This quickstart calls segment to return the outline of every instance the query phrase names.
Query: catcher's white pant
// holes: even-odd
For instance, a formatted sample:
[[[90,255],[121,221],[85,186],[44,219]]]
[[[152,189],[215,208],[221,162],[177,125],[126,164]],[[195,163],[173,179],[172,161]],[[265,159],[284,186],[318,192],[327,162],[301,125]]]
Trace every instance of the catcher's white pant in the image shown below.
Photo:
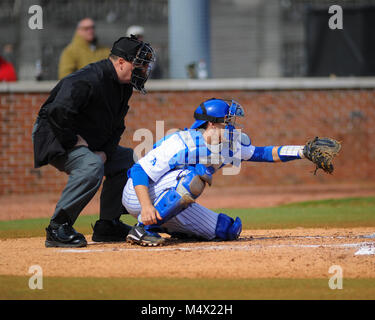
[[[162,225],[162,227],[167,229],[169,233],[176,232],[197,236],[205,239],[210,240],[216,237],[215,233],[218,216],[218,214],[196,203],[193,203],[188,207]],[[150,197],[152,202],[165,190],[172,187],[176,187],[177,183],[176,177],[184,170],[174,170],[167,173],[155,183],[150,183],[149,188]],[[133,186],[133,182],[131,178],[129,178],[123,190],[122,203],[131,215],[137,218],[141,211],[141,206]]]

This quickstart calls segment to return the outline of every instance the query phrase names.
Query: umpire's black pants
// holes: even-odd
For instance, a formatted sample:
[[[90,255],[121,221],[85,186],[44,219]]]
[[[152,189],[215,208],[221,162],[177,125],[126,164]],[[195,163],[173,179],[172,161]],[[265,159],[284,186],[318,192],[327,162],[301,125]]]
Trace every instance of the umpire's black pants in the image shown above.
[[[100,219],[107,220],[118,219],[126,210],[122,205],[122,195],[123,189],[127,181],[127,171],[134,163],[132,149],[118,146],[116,151],[108,161],[104,164],[99,156],[94,153],[84,146],[80,146],[74,148],[62,156],[55,158],[50,164],[69,175],[68,181],[56,206],[56,208],[51,220],[56,223],[63,223],[67,222],[73,225],[80,213],[96,193],[100,186],[104,176],[106,177],[103,186],[100,198]]]

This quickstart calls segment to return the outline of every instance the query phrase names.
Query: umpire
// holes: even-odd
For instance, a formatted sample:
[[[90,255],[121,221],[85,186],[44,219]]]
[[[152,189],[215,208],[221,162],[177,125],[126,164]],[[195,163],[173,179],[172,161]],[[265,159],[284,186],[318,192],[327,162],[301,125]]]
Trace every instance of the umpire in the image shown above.
[[[69,175],[68,181],[57,204],[49,225],[46,229],[46,247],[82,247],[87,245],[85,237],[74,229],[73,225],[80,213],[93,197],[99,188],[105,175],[105,179],[100,198],[100,217],[93,228],[93,241],[102,242],[124,241],[131,227],[120,221],[120,215],[126,212],[121,202],[122,192],[127,180],[127,171],[134,163],[132,149],[119,146],[121,136],[125,129],[124,120],[129,108],[128,103],[134,88],[145,94],[144,84],[148,78],[156,57],[150,45],[132,36],[119,38],[113,45],[109,58],[88,65],[62,79],[51,92],[49,97],[40,109],[32,134],[34,149],[35,168],[50,164]]]

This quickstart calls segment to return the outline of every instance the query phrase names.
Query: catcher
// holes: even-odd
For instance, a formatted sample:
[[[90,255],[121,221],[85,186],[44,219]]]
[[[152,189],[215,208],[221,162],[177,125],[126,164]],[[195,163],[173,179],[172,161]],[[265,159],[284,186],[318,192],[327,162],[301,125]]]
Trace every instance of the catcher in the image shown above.
[[[186,129],[166,136],[155,144],[153,149],[129,169],[128,174],[129,178],[124,188],[122,202],[129,213],[138,219],[138,223],[131,229],[127,237],[128,242],[143,245],[154,246],[161,245],[166,241],[157,233],[162,232],[176,237],[195,238],[210,240],[216,239],[227,240],[237,240],[242,230],[242,223],[239,217],[234,219],[223,213],[216,213],[194,202],[202,193],[207,183],[211,186],[213,174],[226,165],[240,166],[242,161],[269,162],[284,162],[306,158],[315,163],[317,167],[328,173],[333,173],[332,159],[339,151],[341,147],[339,142],[329,138],[316,138],[304,145],[269,146],[259,147],[252,145],[249,136],[236,129],[236,118],[245,116],[243,108],[234,100],[229,101],[213,98],[202,103],[194,112],[195,121],[190,129]]]

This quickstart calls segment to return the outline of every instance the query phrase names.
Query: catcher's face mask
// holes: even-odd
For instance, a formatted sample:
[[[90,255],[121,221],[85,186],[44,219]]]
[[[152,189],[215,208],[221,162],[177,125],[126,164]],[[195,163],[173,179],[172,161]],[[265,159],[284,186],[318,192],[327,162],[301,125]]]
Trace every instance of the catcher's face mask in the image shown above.
[[[130,82],[136,90],[139,90],[142,94],[146,94],[148,92],[144,89],[144,85],[151,73],[154,64],[156,60],[155,53],[151,46],[147,43],[143,43],[132,62],[134,68],[132,72],[131,80]]]
[[[226,126],[231,126],[235,127],[236,123],[237,117],[244,117],[244,111],[241,105],[234,100],[225,101],[227,102],[230,107],[229,107],[227,115],[224,118],[224,123],[228,125]]]
[[[229,144],[230,150],[233,150],[233,141],[237,139],[240,133],[235,129],[237,117],[244,117],[244,111],[241,105],[234,100],[228,100],[230,101],[226,101],[230,107],[229,107],[227,115],[224,118],[224,122],[226,125],[225,127],[224,138]]]

